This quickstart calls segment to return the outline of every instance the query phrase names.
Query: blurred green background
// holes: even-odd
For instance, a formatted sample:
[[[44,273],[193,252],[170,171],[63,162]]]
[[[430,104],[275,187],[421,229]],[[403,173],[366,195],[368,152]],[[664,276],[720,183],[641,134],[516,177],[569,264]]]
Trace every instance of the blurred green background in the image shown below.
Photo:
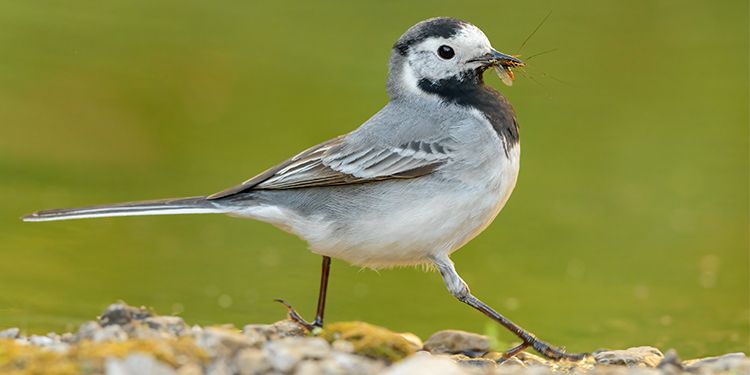
[[[308,252],[303,242],[266,224],[211,215],[104,219],[34,224],[20,222],[17,217],[37,209],[212,193],[241,181],[311,145],[352,130],[385,104],[386,63],[392,43],[413,23],[432,16],[448,15],[469,20],[482,28],[499,51],[529,56],[552,49],[557,51],[534,57],[512,88],[503,87],[495,76],[487,79],[513,101],[522,128],[523,162],[516,193],[491,227],[453,256],[458,269],[477,296],[544,339],[576,351],[644,344],[676,349],[685,357],[749,350],[748,220],[748,5],[746,1],[508,2],[286,1],[275,5],[237,1],[0,1],[0,275],[0,327],[18,326],[32,334],[73,329],[118,299],[181,315],[191,324],[270,322],[284,318],[285,310],[271,299],[282,296],[311,318],[315,306],[320,258]],[[492,333],[493,325],[480,314],[450,297],[437,274],[410,268],[372,272],[334,261],[327,319],[331,321],[360,319],[424,337],[445,327]],[[550,10],[551,17],[521,51],[518,47]],[[500,330],[499,338],[509,343],[514,337]]]

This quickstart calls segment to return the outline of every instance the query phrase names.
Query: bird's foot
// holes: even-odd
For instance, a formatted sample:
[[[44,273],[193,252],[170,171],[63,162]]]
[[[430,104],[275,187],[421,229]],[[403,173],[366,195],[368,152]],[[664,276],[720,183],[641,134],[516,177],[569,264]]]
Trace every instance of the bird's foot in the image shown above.
[[[306,330],[311,333],[315,332],[317,330],[321,329],[323,325],[321,320],[317,319],[311,323],[302,318],[290,304],[285,301],[281,299],[275,299],[274,301],[278,302],[284,305],[288,310],[288,314],[287,312],[288,319],[300,325]]]
[[[567,353],[562,349],[558,349],[532,336],[531,339],[516,346],[504,352],[500,362],[502,362],[515,356],[519,353],[530,347],[531,347],[540,354],[547,359],[555,361],[567,360],[568,361],[579,361],[591,355],[588,353]]]
[[[505,351],[502,356],[497,362],[501,363],[509,359],[514,357],[519,353],[525,350],[529,345],[525,343],[523,343],[519,345]]]

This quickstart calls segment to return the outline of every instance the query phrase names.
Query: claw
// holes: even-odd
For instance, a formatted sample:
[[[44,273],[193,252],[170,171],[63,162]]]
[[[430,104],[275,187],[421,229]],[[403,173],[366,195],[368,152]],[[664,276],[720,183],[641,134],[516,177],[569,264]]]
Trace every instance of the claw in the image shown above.
[[[521,343],[521,344],[508,350],[505,352],[503,354],[499,361],[500,362],[502,362],[515,356],[529,347],[529,343]]]
[[[313,332],[317,328],[321,328],[316,322],[310,323],[300,316],[292,306],[288,303],[282,299],[274,299],[274,301],[280,303],[285,306],[288,310],[287,315],[288,319],[300,325],[309,332]]]
[[[531,346],[532,348],[546,358],[555,361],[563,360],[574,361],[580,361],[591,355],[590,353],[580,353],[570,354],[565,352],[564,349],[556,349],[541,341],[536,340],[531,342],[524,342],[506,351],[498,361],[500,363],[515,356]]]
[[[552,360],[558,361],[561,360],[575,361],[579,361],[585,358],[591,354],[587,353],[578,353],[570,354],[565,352],[564,349],[560,349],[554,348],[542,342],[537,342],[540,344],[538,348],[537,345],[534,345],[534,349],[544,356]]]

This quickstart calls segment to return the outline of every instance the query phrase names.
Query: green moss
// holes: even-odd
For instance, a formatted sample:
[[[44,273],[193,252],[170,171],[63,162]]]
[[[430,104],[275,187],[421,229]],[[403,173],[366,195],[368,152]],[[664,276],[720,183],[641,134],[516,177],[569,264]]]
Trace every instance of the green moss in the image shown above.
[[[414,353],[415,349],[411,343],[399,334],[391,331],[385,328],[372,325],[362,322],[341,322],[331,324],[325,327],[321,336],[330,342],[340,339],[350,342],[353,346],[356,353],[367,356],[372,358],[383,359],[389,362],[394,362]]]
[[[58,353],[28,345],[19,345],[12,340],[0,339],[0,373],[19,375],[24,374],[34,375],[38,374],[63,375],[71,375],[81,373],[80,368],[77,363],[63,354]]]
[[[133,352],[148,353],[158,360],[176,368],[189,362],[198,363],[205,363],[208,359],[207,354],[197,346],[192,338],[181,337],[175,340],[130,340],[119,342],[107,342],[97,343],[89,341],[84,341],[72,347],[64,353],[60,353],[40,348],[30,345],[20,345],[11,340],[0,340],[0,374],[45,374],[62,375],[86,373],[103,371],[105,359],[113,357],[122,358]]]
[[[130,340],[119,342],[109,342],[97,343],[89,341],[83,341],[77,346],[71,349],[68,354],[82,361],[97,361],[109,357],[113,357],[122,358],[133,352],[139,352],[151,354],[159,361],[167,363],[173,367],[177,367],[183,364],[186,359],[195,362],[205,362],[208,358],[205,352],[197,346],[192,338],[182,337],[175,340]]]

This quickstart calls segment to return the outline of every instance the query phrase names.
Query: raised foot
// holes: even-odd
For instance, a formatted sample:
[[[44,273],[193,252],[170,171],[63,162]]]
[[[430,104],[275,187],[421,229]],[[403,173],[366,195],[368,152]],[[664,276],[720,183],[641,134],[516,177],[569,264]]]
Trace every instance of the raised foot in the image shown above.
[[[321,320],[317,319],[311,323],[302,318],[290,304],[285,301],[281,299],[276,299],[273,301],[280,303],[285,306],[288,310],[287,315],[289,319],[305,328],[308,332],[312,332],[316,329],[320,329],[323,325]]]
[[[510,349],[503,354],[503,360],[506,360],[515,356],[529,347],[531,347],[545,358],[555,361],[565,360],[570,361],[580,361],[591,355],[588,353],[567,353],[561,349],[555,348],[544,342],[532,337],[530,340]]]

